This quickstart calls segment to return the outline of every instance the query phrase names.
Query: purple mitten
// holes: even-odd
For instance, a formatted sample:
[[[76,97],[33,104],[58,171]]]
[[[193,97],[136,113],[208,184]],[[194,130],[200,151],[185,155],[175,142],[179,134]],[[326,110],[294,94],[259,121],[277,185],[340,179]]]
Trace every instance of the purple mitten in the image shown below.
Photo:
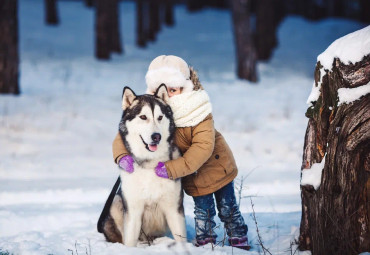
[[[167,178],[167,179],[169,178],[165,164],[162,162],[158,162],[158,164],[155,168],[155,172],[158,177]]]
[[[133,167],[134,161],[134,159],[129,155],[127,155],[123,157],[119,160],[119,167],[126,171],[126,172],[131,173],[134,171],[134,165]]]

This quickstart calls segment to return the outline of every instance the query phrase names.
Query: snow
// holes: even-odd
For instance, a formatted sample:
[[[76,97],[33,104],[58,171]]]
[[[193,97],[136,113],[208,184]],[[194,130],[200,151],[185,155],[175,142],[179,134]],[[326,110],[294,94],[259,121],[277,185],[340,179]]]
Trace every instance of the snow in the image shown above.
[[[338,89],[338,97],[339,99],[338,106],[342,104],[348,104],[355,101],[360,99],[361,97],[367,95],[369,92],[370,94],[370,82],[365,85],[354,88],[342,88]]]
[[[340,38],[336,40],[322,53],[318,56],[317,60],[322,64],[324,69],[331,70],[334,58],[338,58],[345,64],[355,63],[361,61],[363,57],[370,54],[370,26],[367,27],[349,34]]]
[[[310,106],[312,106],[312,103],[317,101],[320,95],[321,84],[320,82],[318,86],[315,85],[315,83],[314,81],[311,92],[307,100],[307,104]]]
[[[364,56],[369,55],[370,53],[370,26],[351,33],[336,40],[322,53],[317,57],[317,61],[320,61],[322,68],[320,68],[320,79],[316,87],[315,81],[311,90],[311,92],[306,102],[310,106],[312,106],[312,103],[317,101],[320,95],[320,93],[323,76],[332,69],[333,62],[335,58],[339,58],[344,64],[353,64],[362,60]],[[368,87],[364,87],[361,89],[355,89],[351,90],[343,88],[338,90],[338,95],[340,99],[339,105],[343,103],[348,103],[356,100],[363,95],[368,93]]]
[[[213,252],[211,245],[198,249],[190,243],[194,237],[193,200],[186,195],[184,203],[189,243],[175,245],[169,237],[159,239],[155,245],[132,248],[105,242],[104,237],[96,231],[96,223],[105,201],[118,175],[118,170],[112,159],[111,144],[116,134],[121,113],[121,94],[124,86],[130,86],[138,94],[145,92],[145,74],[151,59],[162,54],[178,54],[198,70],[201,82],[211,98],[216,128],[223,134],[233,152],[239,168],[239,175],[235,182],[237,188],[244,176],[241,210],[249,228],[248,236],[252,246],[251,255],[259,254],[256,236],[256,227],[252,218],[251,197],[264,244],[274,254],[286,254],[290,244],[298,236],[300,219],[300,170],[305,130],[307,125],[305,100],[311,89],[317,55],[335,39],[361,28],[363,24],[343,19],[328,19],[318,22],[311,22],[299,17],[289,16],[281,24],[278,31],[279,45],[270,61],[258,63],[260,79],[258,85],[236,79],[234,49],[230,14],[223,10],[209,9],[196,13],[187,13],[184,6],[176,6],[176,24],[174,28],[165,28],[159,33],[157,42],[150,43],[145,50],[136,48],[134,33],[135,7],[132,2],[121,2],[121,28],[125,51],[123,56],[114,55],[110,61],[97,61],[94,57],[94,12],[79,1],[58,1],[61,24],[55,27],[44,26],[43,1],[19,0],[21,77],[21,96],[0,95],[0,251],[18,254],[116,254],[244,254],[244,251],[218,246]],[[224,232],[217,217],[219,241]]]
[[[316,87],[316,82],[313,82],[312,89],[310,94],[308,98],[306,103],[310,106],[313,106],[313,102],[315,102],[318,100],[321,93],[321,89],[323,77],[326,74],[322,67],[321,69],[319,69],[320,74],[320,78]]]
[[[326,154],[320,163],[314,163],[311,167],[310,169],[304,169],[302,172],[301,184],[302,186],[307,185],[312,185],[315,189],[316,190],[318,189],[321,183],[321,178],[323,169],[324,169],[325,164],[325,160]]]

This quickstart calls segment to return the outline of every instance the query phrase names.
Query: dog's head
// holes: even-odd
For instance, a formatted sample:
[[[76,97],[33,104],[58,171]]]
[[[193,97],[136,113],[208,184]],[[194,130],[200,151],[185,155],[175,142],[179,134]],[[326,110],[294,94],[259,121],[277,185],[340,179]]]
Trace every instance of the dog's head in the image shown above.
[[[169,98],[167,93],[167,89],[165,85],[161,85],[157,90],[154,95],[137,95],[129,87],[125,87],[123,91],[122,104],[123,113],[119,127],[120,133],[126,147],[133,157],[139,160],[148,160],[157,158],[169,152],[173,143],[173,139],[175,128],[175,126],[171,109],[167,104]]]

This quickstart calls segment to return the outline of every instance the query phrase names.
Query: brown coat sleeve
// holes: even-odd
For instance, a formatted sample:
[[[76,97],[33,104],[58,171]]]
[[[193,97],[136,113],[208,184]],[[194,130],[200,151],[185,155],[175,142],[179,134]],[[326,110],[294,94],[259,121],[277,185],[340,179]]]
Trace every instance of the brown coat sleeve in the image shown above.
[[[129,154],[125,146],[119,133],[118,133],[115,138],[112,145],[113,157],[115,163],[118,163],[121,158]]]
[[[182,157],[172,160],[165,162],[166,167],[170,178],[175,179],[185,176],[189,175],[195,172],[209,159],[213,152],[215,143],[215,131],[212,117],[207,117],[206,119],[194,127],[192,127],[192,134],[191,145]]]

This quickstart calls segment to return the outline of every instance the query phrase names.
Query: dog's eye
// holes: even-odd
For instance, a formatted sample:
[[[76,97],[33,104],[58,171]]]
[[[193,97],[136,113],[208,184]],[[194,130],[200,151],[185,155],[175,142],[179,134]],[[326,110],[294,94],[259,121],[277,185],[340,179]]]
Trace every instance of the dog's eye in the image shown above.
[[[147,120],[147,119],[146,115],[143,115],[139,116],[142,120]]]
[[[159,116],[158,119],[158,121],[161,121],[163,118],[163,116]]]

